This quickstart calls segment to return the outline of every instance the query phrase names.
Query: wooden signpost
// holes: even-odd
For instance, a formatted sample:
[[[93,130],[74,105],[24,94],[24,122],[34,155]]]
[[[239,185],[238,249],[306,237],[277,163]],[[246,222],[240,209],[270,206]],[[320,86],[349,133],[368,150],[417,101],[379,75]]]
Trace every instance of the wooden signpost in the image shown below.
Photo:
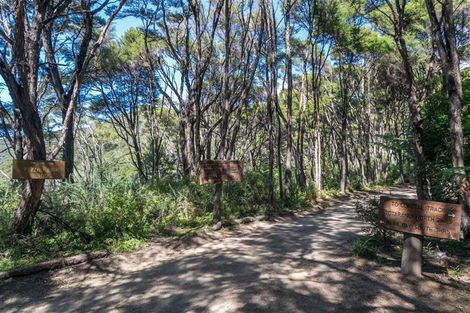
[[[231,160],[205,160],[200,162],[200,184],[215,184],[214,201],[213,216],[214,220],[218,221],[213,230],[219,230],[222,226],[220,221],[221,209],[222,183],[226,182],[235,181],[239,182],[243,181],[243,164],[241,161]]]
[[[42,161],[20,160],[13,160],[12,171],[12,179],[30,180],[51,179],[65,179],[65,161]]]
[[[243,164],[241,161],[231,160],[205,160],[200,162],[200,184],[217,184],[225,182],[234,181],[240,182],[243,181]]]
[[[402,274],[421,276],[422,250],[422,240],[423,236],[454,240],[459,240],[460,234],[460,225],[462,209],[462,205],[412,199],[403,199],[384,197],[380,197],[379,224],[383,228],[403,232],[405,236],[402,258]]]

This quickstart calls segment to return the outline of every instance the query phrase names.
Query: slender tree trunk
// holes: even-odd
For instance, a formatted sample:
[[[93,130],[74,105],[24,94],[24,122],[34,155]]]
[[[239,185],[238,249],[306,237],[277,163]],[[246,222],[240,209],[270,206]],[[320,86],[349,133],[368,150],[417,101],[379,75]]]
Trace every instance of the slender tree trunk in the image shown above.
[[[205,150],[206,156],[204,157],[208,160],[210,160],[212,156],[212,150],[211,152],[212,146],[212,134],[207,135],[209,136],[207,140],[207,144],[206,151]]]
[[[321,137],[321,133],[317,126],[314,131],[314,171],[315,189],[317,193],[321,191],[322,187],[322,156]]]
[[[230,33],[231,9],[231,0],[225,0],[224,5],[224,14],[225,18],[224,29],[225,53],[223,86],[224,102],[222,120],[220,132],[221,132],[220,145],[218,152],[217,159],[226,159],[226,148],[227,136],[229,125],[229,115],[231,111],[231,102],[230,79],[231,53],[231,37]],[[219,221],[221,216],[221,212],[222,182],[215,185],[214,201],[213,218],[215,221]]]
[[[24,151],[24,145],[22,131],[21,132],[22,126],[22,121],[20,115],[20,114],[15,108],[14,115],[14,122],[12,126],[13,130],[14,143],[15,145],[14,149],[15,153],[15,157],[18,161],[23,159]]]
[[[266,60],[265,79],[267,83],[267,120],[266,127],[268,138],[268,206],[271,211],[274,205],[274,146],[273,104],[273,93],[274,91],[272,79],[273,57],[273,43],[274,41],[272,19],[272,0],[263,0],[261,3],[263,21],[265,25],[267,46],[266,49]]]
[[[402,185],[405,181],[404,172],[404,168],[403,153],[402,149],[398,149],[397,151],[397,155],[399,166],[400,178],[400,182]],[[395,134],[395,138],[400,139],[400,135],[398,125],[398,121],[397,119],[394,123]]]
[[[312,41],[310,44],[310,60],[312,68],[312,85],[313,107],[314,113],[312,129],[313,129],[313,139],[314,149],[313,162],[312,166],[313,176],[315,187],[316,192],[319,193],[322,187],[322,182],[321,167],[322,169],[321,151],[322,147],[321,146],[320,123],[320,119],[321,81],[321,71],[322,65],[320,64],[321,60],[321,52],[319,57],[318,55],[317,48],[315,44]]]
[[[431,199],[426,162],[424,153],[423,140],[422,118],[418,104],[418,99],[416,93],[416,86],[412,67],[408,55],[404,38],[400,35],[396,41],[398,49],[401,55],[407,78],[408,99],[408,103],[410,114],[410,118],[413,134],[413,145],[415,160],[415,167],[416,187],[418,199],[423,200],[427,200]]]
[[[304,60],[301,86],[300,97],[300,105],[298,121],[298,134],[297,143],[296,166],[296,173],[297,185],[301,188],[306,187],[307,181],[305,172],[304,157],[304,151],[305,129],[305,112],[307,103],[308,95],[307,77],[306,60]]]
[[[269,170],[268,171],[268,204],[271,209],[274,205],[274,176],[273,178],[274,172],[274,153],[273,122],[273,113],[271,93],[272,91],[268,91],[267,108],[267,121],[268,143],[268,166]]]
[[[291,166],[293,151],[293,141],[292,118],[292,106],[293,88],[292,65],[291,38],[291,10],[292,6],[290,0],[286,0],[285,9],[285,38],[286,56],[287,88],[287,97],[286,101],[287,111],[287,147],[285,165],[285,181],[284,186],[285,196],[288,200],[291,195],[291,181],[292,171]]]
[[[63,157],[65,162],[65,179],[73,182],[73,178],[72,176],[74,168],[74,127],[69,127],[66,132],[66,137],[64,145],[63,153]],[[63,108],[63,120],[65,120],[68,107]],[[74,123],[74,117],[72,117],[72,126]]]
[[[283,180],[282,159],[282,155],[281,151],[282,147],[282,127],[280,118],[278,112],[277,117],[277,159],[278,173],[279,195],[280,199],[285,200],[284,187]],[[279,112],[280,108],[277,102],[277,108],[279,108],[275,111]]]
[[[136,166],[138,171],[139,179],[143,182],[147,181],[147,176],[144,163],[143,162],[142,154],[139,142],[137,136],[134,132],[132,136],[133,149],[133,153],[135,157]]]
[[[428,200],[431,198],[425,157],[424,154],[422,120],[418,103],[418,99],[416,93],[416,85],[412,65],[411,65],[405,40],[403,33],[403,28],[405,8],[404,3],[403,6],[398,6],[397,9],[399,13],[400,19],[396,21],[395,30],[395,42],[401,56],[406,75],[408,94],[408,103],[410,114],[410,119],[413,135],[413,144],[415,160],[415,171],[417,196],[419,200]],[[401,270],[403,274],[408,275],[421,276],[423,243],[423,236],[420,236],[404,233],[404,244],[401,262]]]
[[[191,169],[191,159],[190,150],[188,149],[187,138],[186,131],[187,133],[187,126],[185,117],[180,114],[179,125],[179,148],[181,152],[181,160],[182,170],[183,176],[188,177],[190,177]]]
[[[278,94],[277,90],[278,84],[278,73],[277,69],[278,65],[277,44],[278,40],[277,27],[276,17],[272,0],[268,0],[269,4],[269,17],[270,25],[269,30],[270,34],[270,55],[271,59],[270,66],[270,72],[271,76],[270,79],[271,91],[272,99],[274,103],[274,109],[276,113],[277,129],[277,156],[279,193],[280,199],[284,200],[283,184],[282,173],[282,156],[281,152],[282,146],[282,127],[280,119],[280,111]]]
[[[366,80],[364,89],[365,107],[365,114],[364,121],[365,127],[364,131],[365,141],[365,170],[366,182],[369,183],[373,180],[372,176],[371,163],[370,141],[371,133],[370,135],[371,129],[370,125],[371,115],[371,109],[369,97],[369,86],[370,80],[369,75],[369,71],[367,71]]]
[[[348,113],[349,99],[348,95],[350,91],[349,88],[349,72],[346,76],[343,66],[344,65],[342,55],[339,60],[339,79],[341,98],[341,120],[340,141],[341,149],[340,170],[340,192],[345,194],[347,187],[348,181],[348,146],[347,142],[348,136]]]
[[[347,109],[343,107],[343,116],[341,126],[341,164],[340,169],[341,167],[340,176],[340,192],[345,194],[347,186],[348,170],[348,157],[347,134]]]

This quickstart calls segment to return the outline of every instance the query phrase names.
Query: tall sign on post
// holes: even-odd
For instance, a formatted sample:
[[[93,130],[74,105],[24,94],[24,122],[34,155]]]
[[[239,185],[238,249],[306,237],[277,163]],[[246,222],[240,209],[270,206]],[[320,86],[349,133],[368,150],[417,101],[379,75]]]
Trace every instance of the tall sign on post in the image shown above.
[[[460,234],[460,225],[462,209],[462,205],[412,199],[400,199],[398,198],[380,197],[379,221],[379,225],[383,228],[397,231],[405,233],[405,236],[412,234],[420,236],[432,237],[451,240],[459,240]],[[421,269],[422,251],[417,251],[410,242],[403,247],[401,270],[404,274],[421,275]]]
[[[233,160],[205,160],[200,162],[200,184],[214,184],[232,181],[236,181],[239,182],[243,181],[243,164],[241,161]]]
[[[220,220],[221,208],[222,183],[226,182],[235,181],[239,182],[243,181],[243,164],[241,161],[233,160],[205,160],[200,162],[200,184],[215,184],[214,208],[213,213],[214,220]],[[216,230],[222,228],[220,221],[214,226]]]

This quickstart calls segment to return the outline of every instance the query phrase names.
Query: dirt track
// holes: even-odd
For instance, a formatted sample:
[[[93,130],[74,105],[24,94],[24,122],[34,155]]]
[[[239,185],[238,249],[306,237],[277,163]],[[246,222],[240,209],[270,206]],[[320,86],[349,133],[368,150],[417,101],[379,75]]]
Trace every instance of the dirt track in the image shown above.
[[[175,249],[156,243],[138,252],[118,255],[89,264],[85,264],[52,272],[39,274],[0,282],[0,312],[241,312],[466,312],[470,311],[470,295],[447,284],[439,282],[427,273],[420,281],[406,281],[400,276],[398,264],[382,265],[353,257],[351,251],[351,242],[359,236],[364,225],[355,219],[353,207],[356,199],[345,199],[334,206],[316,214],[283,219],[273,223],[259,222],[231,231],[210,232],[184,247]],[[395,189],[393,195],[413,195],[411,189]]]

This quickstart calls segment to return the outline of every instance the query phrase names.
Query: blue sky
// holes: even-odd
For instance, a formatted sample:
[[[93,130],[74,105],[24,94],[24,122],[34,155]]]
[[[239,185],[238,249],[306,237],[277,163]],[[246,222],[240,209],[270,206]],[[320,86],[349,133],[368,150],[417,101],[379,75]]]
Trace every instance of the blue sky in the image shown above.
[[[113,22],[113,30],[114,34],[116,37],[120,37],[129,29],[133,27],[137,27],[141,26],[141,21],[138,19],[134,17],[125,17],[127,18],[120,19]],[[0,76],[0,99],[1,101],[10,102],[11,100],[8,90],[6,88],[3,83],[5,82],[3,80]]]
[[[120,19],[114,22],[114,33],[117,37],[121,37],[127,30],[133,27],[138,27],[142,26],[141,23],[140,19],[133,17],[125,17],[127,18]]]

